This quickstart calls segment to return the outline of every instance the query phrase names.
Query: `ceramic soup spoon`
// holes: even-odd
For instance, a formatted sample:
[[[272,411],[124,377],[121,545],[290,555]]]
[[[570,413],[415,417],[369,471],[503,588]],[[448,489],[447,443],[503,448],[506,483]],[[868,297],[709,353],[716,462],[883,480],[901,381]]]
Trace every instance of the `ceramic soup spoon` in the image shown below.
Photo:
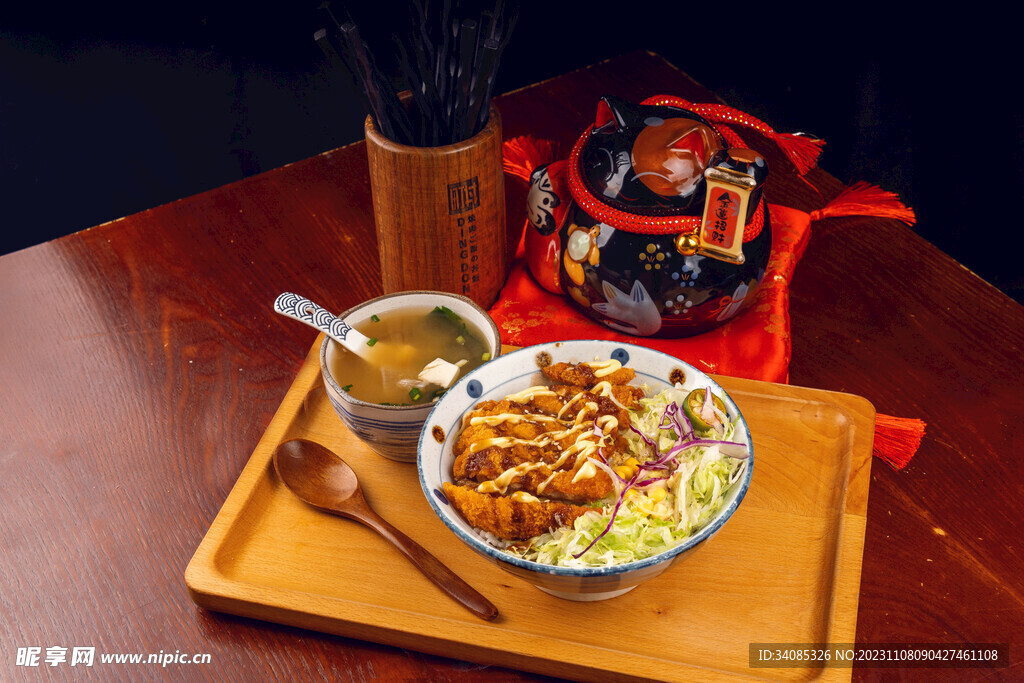
[[[409,344],[398,345],[376,342],[352,327],[342,319],[336,316],[321,306],[302,296],[290,292],[286,292],[279,295],[274,303],[274,310],[278,313],[306,324],[322,332],[352,353],[379,367],[385,359],[405,356],[409,358],[415,349]]]

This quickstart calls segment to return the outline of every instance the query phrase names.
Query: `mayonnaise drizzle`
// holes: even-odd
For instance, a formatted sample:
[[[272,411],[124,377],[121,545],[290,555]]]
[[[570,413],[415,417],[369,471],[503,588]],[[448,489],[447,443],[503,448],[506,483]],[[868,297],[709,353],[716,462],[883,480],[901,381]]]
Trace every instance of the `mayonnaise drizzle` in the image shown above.
[[[497,437],[479,440],[471,444],[469,449],[470,453],[475,453],[490,447],[509,448],[516,445],[520,445],[544,447],[551,443],[552,439],[550,436],[554,432],[549,432],[540,437],[533,439],[526,439],[511,437]]]
[[[528,403],[534,396],[554,396],[557,394],[547,386],[531,386],[515,394],[507,396],[506,400],[519,403]]]
[[[545,467],[549,467],[553,470],[557,470],[568,458],[570,454],[567,450],[551,465],[543,462],[530,462],[522,463],[505,471],[494,479],[480,483],[476,490],[481,493],[506,493],[508,486],[517,478],[526,474],[531,471]],[[538,494],[543,490],[538,486]]]
[[[584,363],[594,371],[594,375],[599,378],[610,375],[617,371],[621,368],[621,364],[619,361],[612,359],[602,361],[596,361]]]
[[[602,381],[595,385],[591,389],[582,391],[573,396],[560,410],[557,418],[562,419],[566,411],[577,401],[582,397],[588,394],[611,398],[616,404],[622,407],[614,398],[612,386],[609,381]],[[589,402],[588,406],[593,405],[596,410],[596,404]],[[579,420],[579,414],[576,419]]]
[[[598,470],[594,465],[592,461],[588,459],[577,471],[572,480],[574,484],[581,480],[593,478],[596,474]]]
[[[480,483],[475,490],[481,493],[505,493],[514,480],[534,470],[547,468],[552,472],[537,488],[537,493],[542,493],[548,484],[560,473],[560,469],[570,457],[575,456],[574,463],[581,457],[586,458],[596,453],[601,446],[603,439],[599,440],[592,431],[585,429],[586,424],[580,423],[567,430],[547,432],[533,440],[517,439],[518,443],[539,445],[541,439],[553,439],[558,440],[570,436],[575,432],[580,432],[573,443],[562,451],[558,459],[550,464],[543,462],[525,462],[504,471],[496,478]],[[596,471],[586,475],[577,475],[573,482],[579,479],[592,478]],[[498,437],[484,441],[497,441],[505,437]],[[489,446],[500,445],[491,442]],[[471,452],[476,452],[472,445]],[[525,418],[533,416],[520,416]]]
[[[494,426],[506,422],[519,422],[523,421],[540,422],[557,422],[557,417],[540,414],[529,414],[503,413],[502,414],[485,416],[475,416],[471,418],[470,425],[478,425],[483,424],[489,426]]]
[[[505,493],[512,482],[532,471],[547,468],[550,473],[537,487],[537,493],[541,493],[556,476],[562,472],[559,468],[574,455],[574,463],[598,454],[605,441],[604,437],[598,437],[589,426],[590,416],[596,413],[600,406],[591,400],[585,403],[572,420],[572,426],[565,429],[548,431],[532,439],[509,437],[496,437],[475,442],[470,447],[470,452],[475,453],[490,447],[504,448],[519,445],[543,447],[576,435],[574,442],[562,451],[558,459],[553,463],[537,462],[525,462],[504,471],[496,478],[480,483],[475,490],[481,493]],[[614,398],[613,385],[607,381],[601,381],[589,390],[581,391],[566,402],[555,417],[534,413],[517,414],[507,413],[489,416],[473,416],[469,424],[493,426],[509,422],[566,422],[564,416],[571,406],[587,395]],[[535,396],[557,396],[555,392],[544,386],[533,386],[505,398],[511,402],[527,403]],[[595,377],[606,377],[622,367],[617,360],[585,363],[594,370]],[[572,483],[595,477],[598,469],[592,462],[586,461],[574,474]],[[596,425],[604,435],[618,427],[619,421],[613,414],[596,417]]]

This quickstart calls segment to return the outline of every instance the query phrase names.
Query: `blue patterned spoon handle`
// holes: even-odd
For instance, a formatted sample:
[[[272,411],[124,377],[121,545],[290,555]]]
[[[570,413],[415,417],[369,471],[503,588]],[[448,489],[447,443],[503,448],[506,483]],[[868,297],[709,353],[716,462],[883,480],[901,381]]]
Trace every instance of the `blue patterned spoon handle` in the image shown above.
[[[350,351],[364,357],[370,348],[367,344],[368,338],[350,326],[343,320],[317,304],[306,298],[290,292],[286,292],[279,295],[274,303],[274,310],[278,313],[304,323],[326,334]]]

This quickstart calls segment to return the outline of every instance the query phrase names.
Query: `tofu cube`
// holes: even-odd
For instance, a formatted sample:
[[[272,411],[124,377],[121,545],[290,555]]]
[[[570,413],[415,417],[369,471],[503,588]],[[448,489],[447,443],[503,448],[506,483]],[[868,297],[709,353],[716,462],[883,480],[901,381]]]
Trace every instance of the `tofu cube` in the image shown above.
[[[460,372],[459,366],[446,361],[441,358],[437,358],[425,366],[418,376],[419,379],[429,383],[438,385],[446,389],[450,387],[457,378]]]

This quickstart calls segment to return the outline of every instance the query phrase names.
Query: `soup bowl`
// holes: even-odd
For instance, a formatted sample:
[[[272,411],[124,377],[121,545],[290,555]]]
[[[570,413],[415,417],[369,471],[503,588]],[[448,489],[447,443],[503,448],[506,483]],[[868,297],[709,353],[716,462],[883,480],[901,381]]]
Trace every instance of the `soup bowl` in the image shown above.
[[[415,462],[419,435],[426,419],[436,402],[413,405],[386,405],[371,403],[357,398],[343,389],[343,378],[336,377],[333,371],[347,352],[335,341],[325,336],[320,347],[320,367],[326,393],[336,413],[347,428],[376,453],[393,460],[405,462]],[[446,307],[461,318],[472,330],[478,333],[493,360],[501,355],[501,338],[496,325],[487,313],[469,298],[455,294],[432,291],[408,291],[382,296],[357,305],[338,316],[356,328],[374,318],[404,311],[430,310],[438,306]]]
[[[462,377],[433,407],[419,441],[418,472],[422,489],[433,510],[457,539],[510,573],[557,597],[579,601],[603,600],[621,595],[665,571],[676,562],[688,557],[721,529],[738,509],[750,485],[754,465],[752,443],[747,425],[735,403],[718,384],[703,372],[665,353],[629,344],[610,341],[577,340],[536,345],[510,352]],[[464,414],[483,400],[497,400],[530,387],[550,383],[539,369],[544,365],[562,362],[573,362],[615,359],[636,373],[635,385],[646,385],[649,397],[680,382],[685,390],[708,387],[723,399],[728,417],[737,421],[732,440],[744,443],[748,466],[728,490],[719,509],[704,526],[674,547],[641,560],[602,567],[568,567],[547,565],[511,555],[489,542],[486,534],[475,529],[455,510],[443,491],[444,482],[453,482],[454,446],[461,429]]]

